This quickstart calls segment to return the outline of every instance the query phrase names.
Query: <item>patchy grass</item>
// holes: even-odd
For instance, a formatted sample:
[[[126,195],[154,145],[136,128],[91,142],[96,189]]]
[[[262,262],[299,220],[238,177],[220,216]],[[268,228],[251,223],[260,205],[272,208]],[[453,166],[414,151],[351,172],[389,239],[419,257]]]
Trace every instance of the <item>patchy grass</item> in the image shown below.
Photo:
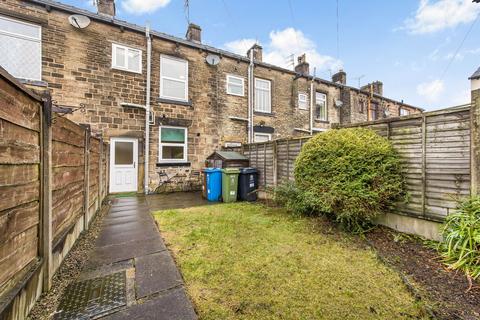
[[[194,302],[201,319],[399,319],[422,318],[422,307],[417,304],[396,273],[378,261],[374,253],[355,244],[356,238],[330,232],[316,219],[291,217],[282,209],[267,208],[261,205],[244,203],[236,203],[156,212],[155,216],[167,244],[173,252],[185,280],[188,292]]]

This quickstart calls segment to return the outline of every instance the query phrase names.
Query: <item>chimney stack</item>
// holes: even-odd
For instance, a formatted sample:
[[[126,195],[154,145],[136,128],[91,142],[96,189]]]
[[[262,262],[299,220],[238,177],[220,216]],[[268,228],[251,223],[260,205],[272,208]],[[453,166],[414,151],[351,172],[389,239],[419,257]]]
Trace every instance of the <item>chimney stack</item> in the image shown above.
[[[306,62],[306,55],[304,52],[304,54],[300,56],[297,58],[298,62],[298,63],[295,67],[295,72],[296,72],[304,76],[308,75],[310,74],[309,69],[309,63]]]
[[[247,57],[251,58],[250,57],[250,53],[252,52],[253,49],[253,57],[254,61],[262,62],[263,49],[260,45],[256,44],[254,44],[247,52]]]
[[[195,24],[191,23],[190,23],[187,30],[186,37],[187,40],[198,43],[201,43],[201,27]]]
[[[344,85],[346,85],[347,81],[347,76],[346,71],[345,73],[343,69],[340,69],[339,71],[332,76],[332,82]]]
[[[116,12],[115,5],[115,1],[113,0],[97,0],[97,10],[98,14],[114,17]]]
[[[370,93],[371,88],[372,89],[373,93],[378,95],[383,96],[383,83],[380,81],[375,81],[373,82],[361,87],[360,90]]]

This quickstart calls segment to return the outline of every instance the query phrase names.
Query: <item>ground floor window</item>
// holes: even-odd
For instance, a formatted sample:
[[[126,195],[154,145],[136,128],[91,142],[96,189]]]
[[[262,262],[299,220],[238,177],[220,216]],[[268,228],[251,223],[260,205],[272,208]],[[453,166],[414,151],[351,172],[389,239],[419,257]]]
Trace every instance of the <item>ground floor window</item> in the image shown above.
[[[254,142],[266,142],[271,140],[271,134],[267,133],[254,133]]]
[[[187,162],[187,128],[180,127],[160,126],[159,135],[159,162]]]

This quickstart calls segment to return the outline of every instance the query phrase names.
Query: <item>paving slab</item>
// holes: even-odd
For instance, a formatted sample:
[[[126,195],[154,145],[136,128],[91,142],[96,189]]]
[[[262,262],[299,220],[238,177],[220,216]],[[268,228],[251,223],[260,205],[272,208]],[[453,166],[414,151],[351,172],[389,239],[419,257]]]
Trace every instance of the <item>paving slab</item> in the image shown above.
[[[178,288],[166,292],[165,294],[150,300],[144,302],[140,304],[134,305],[122,311],[113,314],[102,319],[115,320],[121,320],[125,319],[132,320],[140,319],[145,320],[193,320],[197,319],[195,312],[183,288]]]
[[[136,285],[137,298],[141,298],[179,286],[183,284],[183,281],[174,261],[167,250],[162,252],[136,258],[135,257]]]

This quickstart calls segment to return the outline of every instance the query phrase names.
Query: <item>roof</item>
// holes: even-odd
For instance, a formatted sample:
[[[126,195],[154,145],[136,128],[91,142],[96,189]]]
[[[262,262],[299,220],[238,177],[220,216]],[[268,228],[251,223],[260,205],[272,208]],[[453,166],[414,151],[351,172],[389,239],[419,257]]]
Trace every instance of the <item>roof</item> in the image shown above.
[[[480,79],[480,66],[475,73],[469,78],[469,80],[473,80]]]
[[[141,26],[121,20],[105,15],[103,15],[62,3],[57,1],[49,0],[25,0],[25,1],[46,7],[48,11],[52,8],[69,13],[84,15],[94,20],[109,24],[114,25],[137,32],[142,33],[146,33],[146,27]],[[248,63],[250,62],[248,57],[210,46],[204,44],[191,41],[153,30],[150,30],[150,34],[155,37],[194,48],[204,50],[208,52],[217,54],[221,56],[225,56]],[[292,70],[263,62],[255,61],[254,63],[257,65],[287,73],[294,75],[299,78],[302,77],[340,88],[344,87],[361,92],[366,92],[361,89],[344,85],[320,78],[307,75],[303,75]],[[375,97],[383,99],[409,107],[423,111],[424,109],[391,99],[377,94],[373,94]]]
[[[225,160],[248,160],[248,158],[241,154],[237,152],[231,151],[216,151],[207,158],[209,158],[216,154],[218,155]]]

